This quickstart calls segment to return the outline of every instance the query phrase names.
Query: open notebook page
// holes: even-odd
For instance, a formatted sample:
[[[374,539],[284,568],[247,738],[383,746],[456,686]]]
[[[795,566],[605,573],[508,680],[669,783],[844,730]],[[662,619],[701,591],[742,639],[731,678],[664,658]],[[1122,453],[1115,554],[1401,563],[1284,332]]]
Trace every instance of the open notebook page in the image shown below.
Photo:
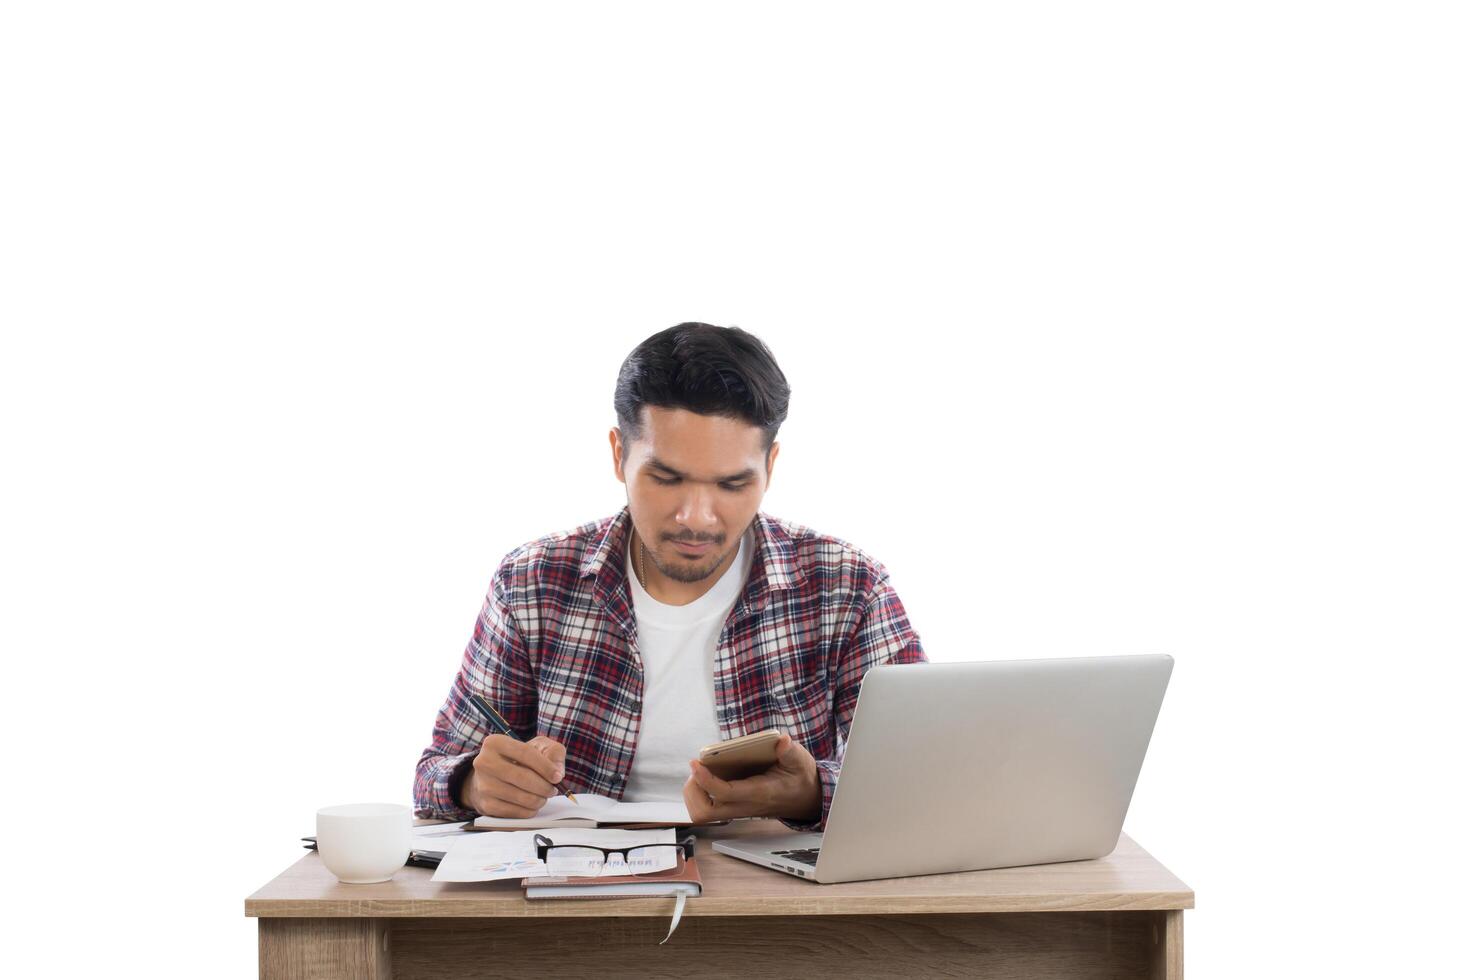
[[[551,797],[534,817],[521,819],[513,818],[479,817],[474,824],[479,827],[521,827],[542,826],[562,820],[593,820],[603,823],[657,823],[686,824],[692,822],[683,801],[651,801],[647,802],[621,801],[595,794],[578,793],[576,803],[564,796]]]

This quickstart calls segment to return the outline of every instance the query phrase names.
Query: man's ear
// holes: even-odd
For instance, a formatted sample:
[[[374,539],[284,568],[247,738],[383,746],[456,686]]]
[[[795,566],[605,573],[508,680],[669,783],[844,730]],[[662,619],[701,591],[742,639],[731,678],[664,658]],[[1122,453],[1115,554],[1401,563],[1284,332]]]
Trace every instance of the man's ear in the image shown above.
[[[772,476],[775,460],[778,455],[780,447],[780,443],[776,442],[772,444],[769,454],[767,465],[767,488]]]
[[[626,482],[623,472],[623,449],[620,431],[616,426],[609,431],[609,442],[612,449],[614,474],[620,482]]]

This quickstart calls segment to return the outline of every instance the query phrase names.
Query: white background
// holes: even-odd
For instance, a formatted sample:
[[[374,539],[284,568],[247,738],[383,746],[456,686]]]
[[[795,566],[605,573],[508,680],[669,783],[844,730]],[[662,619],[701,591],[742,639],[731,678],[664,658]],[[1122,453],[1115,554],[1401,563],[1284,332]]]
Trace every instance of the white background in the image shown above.
[[[1466,23],[1451,3],[1005,4],[844,4],[336,5],[297,3],[10,4],[0,16],[0,280],[7,881],[21,972],[66,976],[157,961],[156,976],[254,976],[256,938],[242,899],[298,857],[319,805],[409,798],[412,773],[500,556],[523,541],[614,513],[624,503],[606,445],[618,364],[648,334],[688,318],[741,326],[768,342],[795,389],[766,511],[851,540],[886,564],[934,661],[1169,651],[1178,662],[1126,829],[1198,892],[1186,931],[1191,977],[1426,974],[1448,962],[1463,882],[1461,772],[1469,553],[1466,364]]]

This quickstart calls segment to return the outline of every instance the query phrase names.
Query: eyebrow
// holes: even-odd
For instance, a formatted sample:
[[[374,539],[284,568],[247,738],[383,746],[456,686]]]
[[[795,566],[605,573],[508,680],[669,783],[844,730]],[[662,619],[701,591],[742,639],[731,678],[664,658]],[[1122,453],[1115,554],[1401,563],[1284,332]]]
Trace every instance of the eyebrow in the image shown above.
[[[655,457],[650,457],[646,464],[647,466],[661,470],[680,478],[687,478],[687,475],[673,468]],[[719,478],[716,482],[732,482],[749,479],[757,475],[757,471],[751,467],[739,473]]]

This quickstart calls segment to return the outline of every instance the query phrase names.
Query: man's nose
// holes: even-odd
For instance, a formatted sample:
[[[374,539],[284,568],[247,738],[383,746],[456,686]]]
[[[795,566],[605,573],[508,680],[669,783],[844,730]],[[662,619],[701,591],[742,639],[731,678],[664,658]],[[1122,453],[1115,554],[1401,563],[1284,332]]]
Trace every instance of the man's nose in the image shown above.
[[[711,489],[692,485],[684,494],[676,516],[678,523],[698,533],[711,530],[718,525],[713,506],[714,495]]]

